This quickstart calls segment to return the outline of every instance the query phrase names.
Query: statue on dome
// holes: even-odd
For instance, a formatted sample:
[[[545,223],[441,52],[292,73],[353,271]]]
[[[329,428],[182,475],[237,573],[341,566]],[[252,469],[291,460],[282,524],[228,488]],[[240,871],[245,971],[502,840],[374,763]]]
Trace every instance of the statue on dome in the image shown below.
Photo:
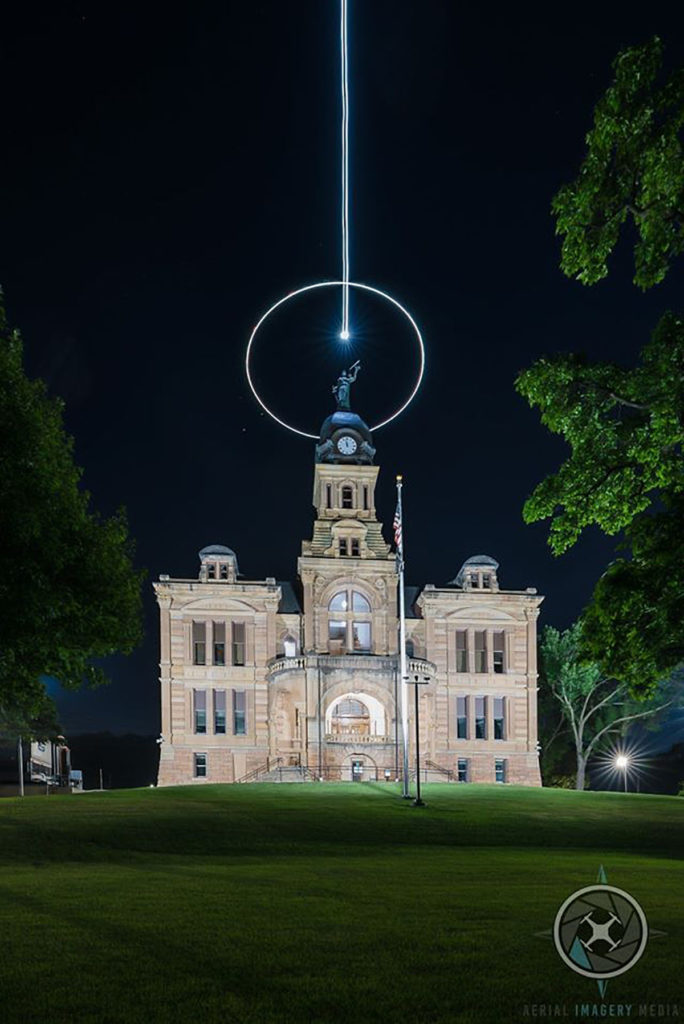
[[[336,384],[332,387],[332,391],[335,396],[338,410],[350,411],[350,394],[351,384],[355,382],[358,372],[361,367],[361,363],[357,360],[347,371],[343,370],[337,380]]]

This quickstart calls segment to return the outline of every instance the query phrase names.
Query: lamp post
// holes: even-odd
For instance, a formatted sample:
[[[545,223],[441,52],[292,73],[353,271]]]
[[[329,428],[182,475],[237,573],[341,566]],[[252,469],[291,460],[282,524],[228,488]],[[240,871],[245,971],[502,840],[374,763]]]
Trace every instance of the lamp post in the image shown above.
[[[619,754],[615,759],[615,767],[623,771],[624,773],[624,792],[627,793],[627,784],[629,761],[629,757],[624,754]]]
[[[415,686],[415,732],[416,754],[416,790],[417,794],[412,806],[421,807],[427,806],[421,797],[420,768],[420,747],[419,724],[419,692],[418,687],[429,683],[431,677],[425,676],[421,678],[418,674],[411,677],[406,675],[403,680]]]

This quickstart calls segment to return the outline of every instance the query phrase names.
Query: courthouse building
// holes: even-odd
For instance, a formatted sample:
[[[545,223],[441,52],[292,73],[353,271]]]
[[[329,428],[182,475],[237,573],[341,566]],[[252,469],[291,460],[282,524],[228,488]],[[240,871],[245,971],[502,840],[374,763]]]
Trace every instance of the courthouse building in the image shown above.
[[[303,540],[295,582],[243,579],[234,550],[218,544],[201,549],[197,579],[161,577],[154,587],[160,609],[162,733],[158,785],[286,779],[346,780],[395,779],[402,761],[398,628],[398,579],[395,559],[376,514],[375,491],[378,474],[370,429],[349,407],[349,376],[338,381],[337,410],[324,421],[316,449],[313,491],[315,514],[311,539]],[[501,589],[498,562],[486,555],[469,556],[450,583],[405,587],[408,677],[418,678],[421,761],[431,780],[538,785],[536,625],[541,598],[532,587],[521,591]],[[409,684],[410,764],[414,766],[414,687]]]

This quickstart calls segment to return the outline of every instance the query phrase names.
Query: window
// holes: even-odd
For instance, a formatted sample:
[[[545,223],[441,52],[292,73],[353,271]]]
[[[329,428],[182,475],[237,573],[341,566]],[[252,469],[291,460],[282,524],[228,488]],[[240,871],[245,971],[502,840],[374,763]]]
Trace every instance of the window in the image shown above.
[[[369,495],[368,486],[364,484],[363,491],[363,510],[369,510]]]
[[[505,739],[505,726],[504,703],[504,698],[494,698],[493,703],[493,714],[494,740],[501,740]]]
[[[467,697],[457,697],[457,739],[467,739]]]
[[[198,778],[207,776],[207,755],[204,753],[194,753],[194,776]]]
[[[494,672],[498,674],[504,673],[505,669],[505,634],[502,632],[495,632],[493,635],[493,664]]]
[[[475,697],[475,739],[486,739],[485,697],[484,697]]]
[[[332,507],[332,489],[331,484],[327,483],[326,486],[326,507],[331,510]]]
[[[482,573],[482,589],[490,589],[491,585],[491,574],[487,573]]]
[[[207,579],[216,579],[216,568],[215,564],[209,564],[207,567]]]
[[[342,509],[353,509],[353,490],[351,486],[344,486],[342,489]]]
[[[469,781],[469,763],[467,759],[458,759],[458,781],[466,783]]]
[[[206,711],[206,691],[202,690],[193,690],[194,733],[203,734],[207,732]]]
[[[348,542],[346,538],[340,538],[339,543],[339,550],[340,556],[347,556],[348,552]]]
[[[351,555],[355,557],[360,557],[360,542],[358,538],[351,538]]]
[[[471,588],[475,589],[479,589],[479,575],[476,573],[472,573],[468,576]]]
[[[225,622],[213,622],[213,664],[221,666],[225,665]]]
[[[246,664],[245,655],[245,633],[246,631],[244,622],[232,622],[232,664],[235,666],[243,666]]]
[[[474,635],[475,657],[475,671],[479,673],[487,673],[487,658],[486,635],[486,631],[476,631]]]
[[[415,645],[413,640],[407,638],[405,645],[406,658],[411,658],[415,657]]]
[[[198,665],[206,665],[206,623],[193,621],[192,626],[193,658],[193,664]]]
[[[236,735],[246,735],[246,692],[243,690],[233,690],[233,733]]]
[[[506,759],[495,759],[495,781],[498,783],[506,783]]]
[[[346,651],[361,652],[368,652],[372,650],[371,609],[370,601],[361,593],[352,589],[338,592],[329,600],[328,611],[334,613],[328,620],[328,629],[329,651],[333,654],[340,654]]]
[[[347,625],[345,620],[329,620],[328,628],[329,648],[331,653],[343,653],[346,647],[346,639]]]
[[[370,622],[358,622],[354,621],[352,626],[353,646],[353,651],[364,652],[368,652],[371,648],[371,626]]]
[[[214,691],[214,734],[226,734],[226,691],[222,689]]]
[[[225,562],[220,565],[220,580],[228,580],[228,566]]]
[[[467,672],[468,670],[467,630],[458,630],[456,633],[456,672]]]
[[[296,642],[292,636],[286,636],[283,641],[284,655],[289,658],[296,656]]]

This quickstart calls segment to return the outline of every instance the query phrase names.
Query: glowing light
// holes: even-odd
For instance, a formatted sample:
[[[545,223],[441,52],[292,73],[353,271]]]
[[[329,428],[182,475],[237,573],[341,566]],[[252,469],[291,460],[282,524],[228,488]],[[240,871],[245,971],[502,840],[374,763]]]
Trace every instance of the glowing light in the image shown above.
[[[615,766],[620,769],[626,769],[629,764],[629,758],[623,754],[619,754],[615,759]]]
[[[341,50],[341,92],[342,114],[341,118],[342,146],[341,185],[342,189],[341,204],[342,252],[342,325],[341,338],[346,341],[349,336],[349,294],[350,280],[349,257],[349,181],[348,136],[349,119],[348,106],[348,55],[347,32],[347,0],[341,0],[340,40]]]
[[[342,330],[339,335],[341,340],[346,341],[350,339],[350,332],[346,330]]]
[[[259,395],[253,381],[250,369],[250,361],[254,343],[263,324],[281,306],[300,295],[321,288],[337,287],[344,285],[344,281],[323,281],[304,286],[289,293],[278,300],[263,314],[251,332],[245,355],[245,370],[249,386],[255,398],[264,411],[278,424],[298,435],[317,440],[319,435],[303,431],[291,426],[273,413]],[[419,367],[417,378],[407,399],[393,414],[370,429],[374,432],[387,425],[404,412],[419,390],[424,375],[425,365],[425,350],[421,333],[415,320],[406,308],[389,294],[377,288],[361,283],[349,281],[347,287],[360,289],[378,296],[388,302],[400,311],[412,327],[419,350]]]

